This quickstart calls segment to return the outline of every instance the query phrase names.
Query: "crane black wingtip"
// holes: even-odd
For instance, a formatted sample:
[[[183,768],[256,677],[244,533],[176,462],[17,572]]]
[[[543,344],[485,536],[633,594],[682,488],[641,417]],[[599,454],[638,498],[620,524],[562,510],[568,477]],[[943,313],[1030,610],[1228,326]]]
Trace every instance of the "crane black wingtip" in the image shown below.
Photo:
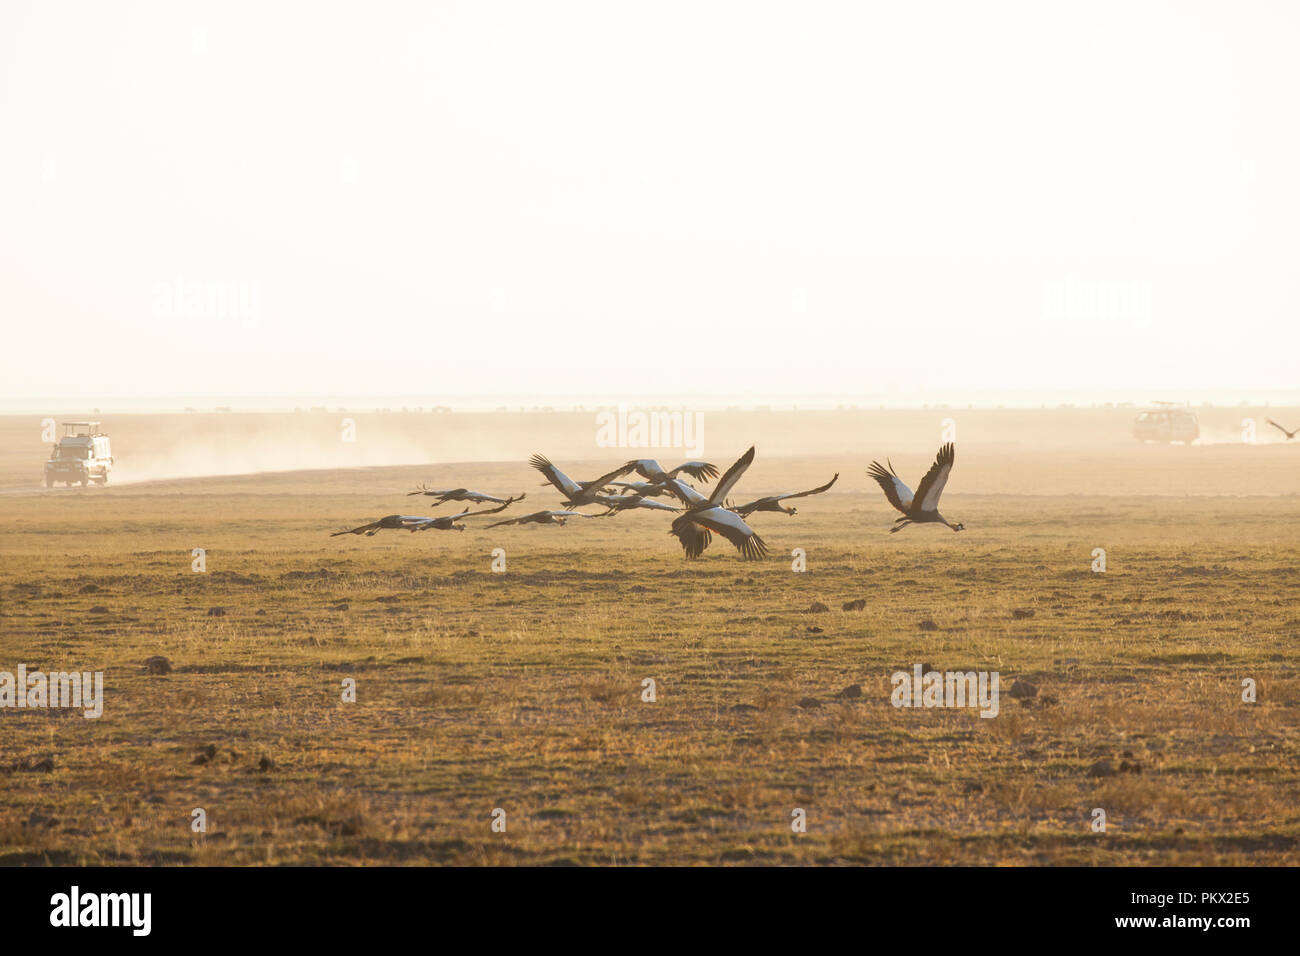
[[[760,560],[766,558],[769,552],[768,548],[762,538],[758,534],[753,534],[745,543],[741,550],[742,558],[746,560]]]

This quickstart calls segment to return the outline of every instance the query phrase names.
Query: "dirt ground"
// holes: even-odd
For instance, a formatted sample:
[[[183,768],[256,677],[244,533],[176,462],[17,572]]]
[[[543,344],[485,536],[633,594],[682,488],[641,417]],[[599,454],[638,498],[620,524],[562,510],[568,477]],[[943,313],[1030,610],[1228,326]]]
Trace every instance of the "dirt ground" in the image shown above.
[[[725,468],[752,443],[758,454],[734,498],[801,490],[841,475],[831,492],[797,501],[798,515],[758,514],[751,522],[772,551],[766,562],[744,562],[724,539],[688,562],[660,513],[632,513],[556,526],[439,531],[332,537],[328,533],[394,513],[446,513],[406,494],[420,482],[528,497],[501,517],[560,505],[525,459],[541,451],[576,478],[588,478],[646,450],[599,446],[591,412],[104,416],[119,463],[107,487],[43,489],[40,418],[0,417],[0,671],[103,671],[103,716],[88,720],[79,710],[0,707],[0,863],[493,863],[1300,864],[1300,570],[1300,441],[1274,441],[1264,417],[1300,425],[1300,409],[1200,409],[1204,441],[1190,446],[1141,445],[1128,435],[1134,409],[972,409],[706,412],[700,455]],[[957,461],[941,509],[967,531],[924,525],[889,534],[894,514],[864,468],[887,457],[914,488],[947,429],[956,431]],[[892,674],[915,668],[998,673],[999,709],[894,707]],[[1259,443],[1241,443],[1242,419],[1257,418]],[[167,657],[171,673],[146,673],[152,655]],[[356,442],[342,441],[342,419],[353,418]],[[671,466],[683,450],[651,450]],[[504,550],[505,572],[492,571],[494,549]]]

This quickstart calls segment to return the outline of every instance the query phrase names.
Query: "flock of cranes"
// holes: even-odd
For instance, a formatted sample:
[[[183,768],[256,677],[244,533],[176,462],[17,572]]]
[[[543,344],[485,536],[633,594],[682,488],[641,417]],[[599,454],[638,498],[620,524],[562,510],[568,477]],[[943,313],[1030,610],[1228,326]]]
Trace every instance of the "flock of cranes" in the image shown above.
[[[767,496],[737,505],[729,497],[755,458],[753,446],[723,473],[710,462],[688,461],[668,470],[652,459],[636,459],[590,481],[574,481],[542,455],[535,455],[528,461],[562,497],[562,507],[506,518],[487,524],[485,528],[524,524],[563,525],[569,520],[609,517],[634,508],[674,513],[668,534],[676,536],[688,558],[700,557],[716,533],[730,542],[744,559],[760,559],[768,555],[767,545],[746,521],[755,513],[780,512],[793,517],[798,511],[782,502],[824,493],[838,481],[838,472],[822,486],[803,491]],[[876,460],[867,473],[880,484],[888,501],[903,514],[890,530],[892,534],[913,523],[941,523],[955,531],[965,530],[963,524],[949,522],[937,509],[955,459],[952,443],[944,444],[914,494],[893,471],[892,462],[887,469]],[[466,502],[470,505],[494,504],[498,507],[472,511],[468,505],[458,513],[440,516],[390,515],[361,526],[334,532],[332,536],[351,534],[372,536],[383,530],[466,530],[465,519],[498,514],[527,497],[525,493],[504,497],[461,488],[437,490],[423,486],[407,494],[433,497],[435,505],[451,502]],[[705,494],[682,476],[704,483],[718,479],[711,492]],[[597,514],[578,510],[586,505],[605,509]],[[626,481],[618,480],[633,473],[645,480]]]

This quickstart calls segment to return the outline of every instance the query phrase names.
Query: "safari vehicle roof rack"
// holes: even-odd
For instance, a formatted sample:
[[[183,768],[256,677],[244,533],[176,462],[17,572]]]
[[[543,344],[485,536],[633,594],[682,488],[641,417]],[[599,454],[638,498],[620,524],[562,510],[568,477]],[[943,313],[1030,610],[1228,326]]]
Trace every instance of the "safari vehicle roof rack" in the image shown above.
[[[64,437],[93,437],[101,435],[101,422],[97,421],[66,421],[59,424],[64,430]],[[86,430],[78,435],[77,429],[84,429]]]

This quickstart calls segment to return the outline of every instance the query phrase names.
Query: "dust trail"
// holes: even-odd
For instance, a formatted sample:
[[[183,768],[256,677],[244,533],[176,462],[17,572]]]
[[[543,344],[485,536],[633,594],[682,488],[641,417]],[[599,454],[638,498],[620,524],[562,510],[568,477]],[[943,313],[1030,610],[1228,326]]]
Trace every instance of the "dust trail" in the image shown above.
[[[1201,427],[1201,436],[1193,444],[1199,446],[1222,445],[1265,445],[1286,444],[1286,439],[1272,427],[1261,422],[1256,424],[1256,431],[1253,441],[1246,441],[1246,432],[1245,428]]]
[[[137,453],[128,460],[119,459],[111,478],[111,484],[119,485],[202,477],[217,477],[308,470],[342,469],[431,463],[435,456],[414,442],[390,439],[351,447],[336,442],[340,447],[282,435],[268,435],[242,439],[238,444],[197,441],[180,446]]]
[[[486,427],[482,416],[340,414],[124,416],[104,424],[112,442],[114,463],[108,487],[162,481],[285,472],[435,464],[448,461],[490,461],[526,458],[532,444],[527,427],[512,429],[503,437]],[[0,493],[35,490],[35,484],[0,488]],[[37,482],[41,473],[39,466],[33,469]]]

